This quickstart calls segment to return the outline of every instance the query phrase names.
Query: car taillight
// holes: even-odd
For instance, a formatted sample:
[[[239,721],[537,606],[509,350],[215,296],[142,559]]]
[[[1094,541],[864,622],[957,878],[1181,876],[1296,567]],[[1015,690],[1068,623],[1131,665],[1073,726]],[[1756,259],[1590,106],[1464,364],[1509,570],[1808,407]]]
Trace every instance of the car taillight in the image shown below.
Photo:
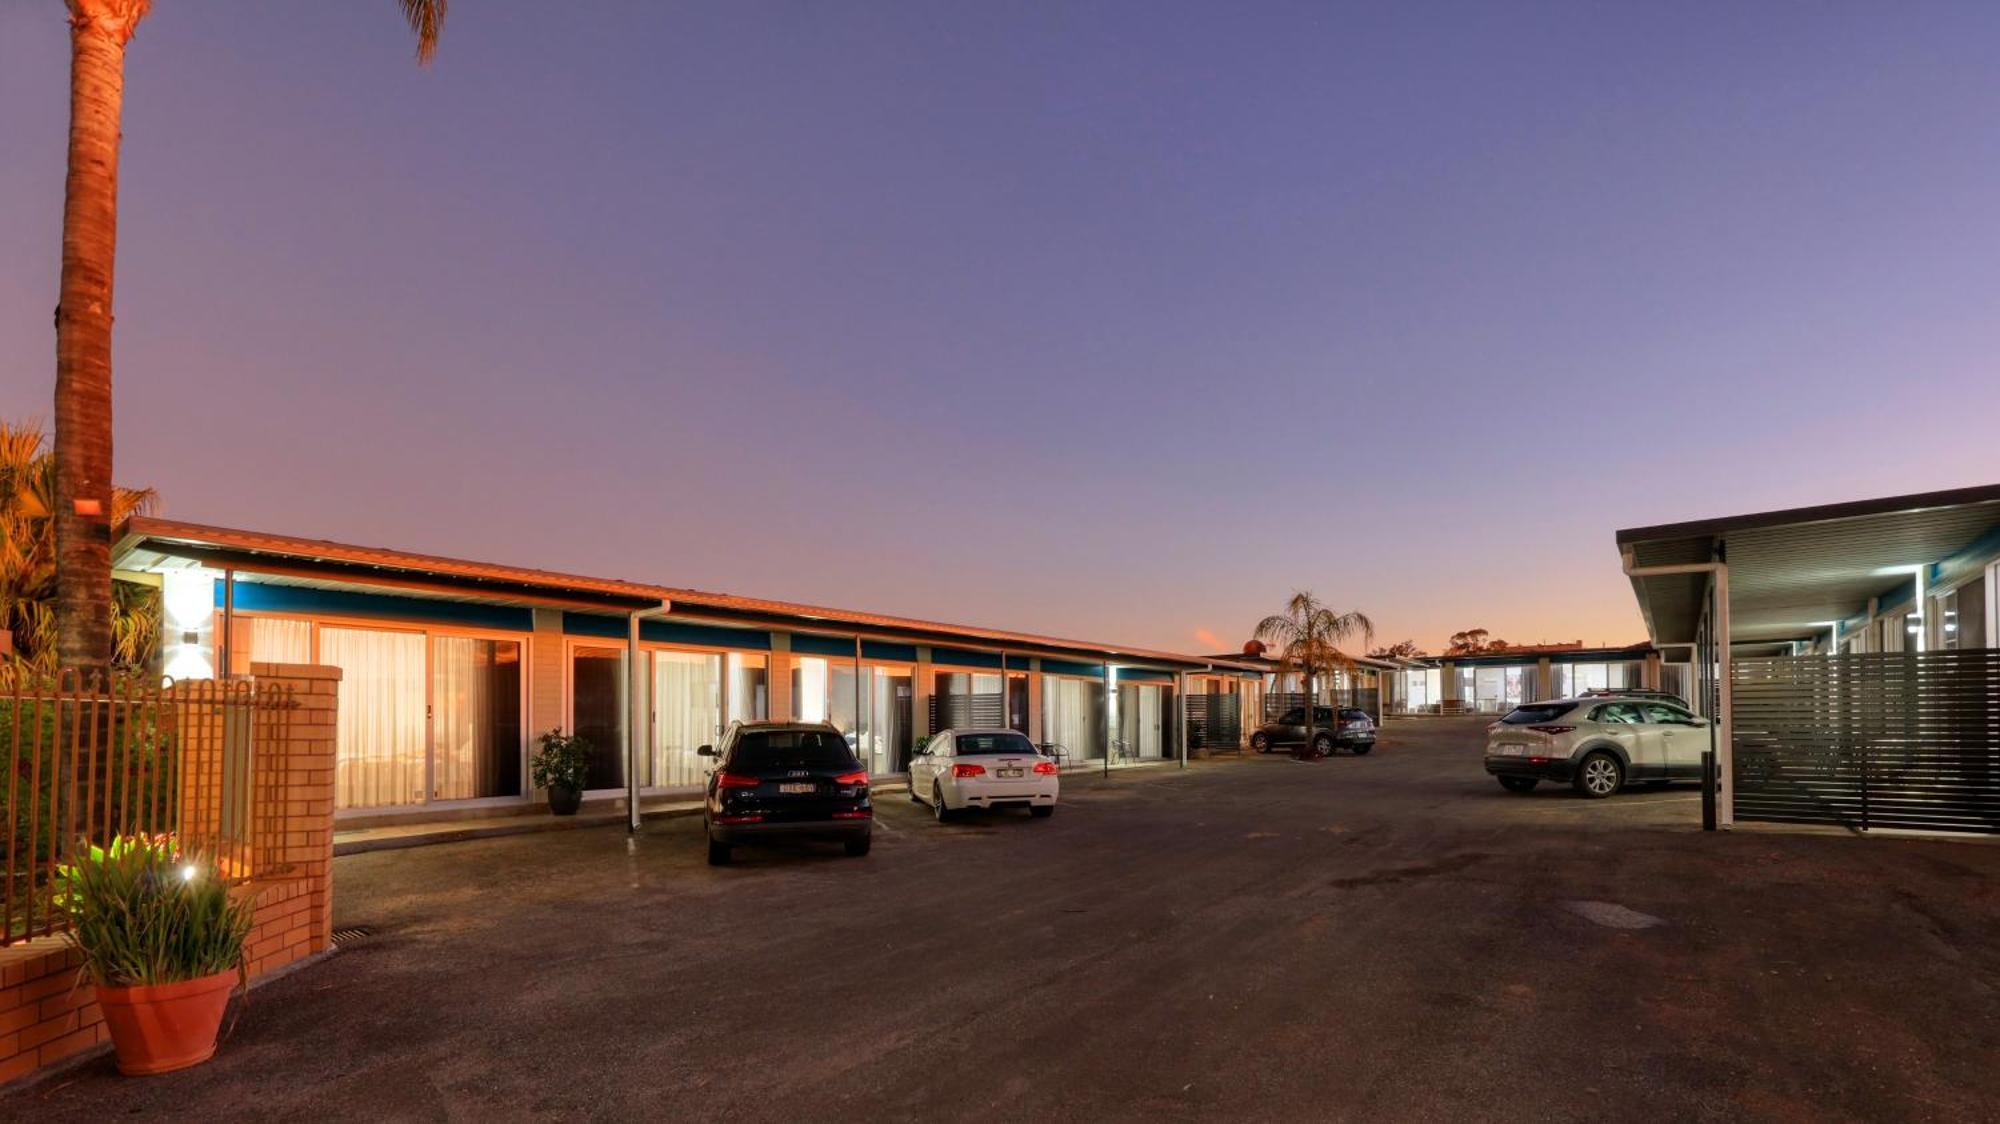
[[[719,789],[757,788],[762,782],[760,778],[752,777],[724,772],[718,774],[716,780]]]
[[[1529,730],[1546,734],[1559,734],[1571,732],[1576,728],[1571,725],[1529,725]]]
[[[872,810],[866,809],[838,811],[832,812],[832,818],[839,819],[864,819],[872,817]]]
[[[1059,772],[1058,767],[1054,762],[1045,761],[1036,763],[1033,767],[1033,772],[1038,775],[1055,775]]]
[[[982,765],[960,763],[953,766],[952,775],[956,778],[966,778],[983,776],[986,771]]]
[[[859,770],[842,774],[833,779],[836,785],[850,786],[867,784],[869,779],[867,772],[863,770]]]

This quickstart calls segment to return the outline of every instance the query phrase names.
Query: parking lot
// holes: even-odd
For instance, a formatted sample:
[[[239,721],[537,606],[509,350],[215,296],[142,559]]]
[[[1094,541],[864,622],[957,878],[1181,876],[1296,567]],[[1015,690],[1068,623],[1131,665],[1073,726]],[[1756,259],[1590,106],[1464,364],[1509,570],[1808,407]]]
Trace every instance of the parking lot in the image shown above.
[[[508,1119],[560,1114],[608,1119],[1233,1118],[1281,1119],[1730,1118],[1991,1119],[2000,1098],[2000,846],[1748,831],[1703,836],[1694,791],[1674,788],[1591,803],[1553,789],[1509,796],[1480,771],[1481,721],[1391,722],[1375,754],[1306,764],[1256,757],[1066,781],[1065,805],[1050,821],[999,813],[941,827],[899,793],[881,795],[874,854],[850,860],[835,847],[741,852],[733,868],[706,867],[698,820],[659,820],[637,838],[606,828],[350,856],[337,861],[337,924],[374,930],[325,962],[257,990],[215,1062],[165,1079],[120,1080],[103,1057],[0,1101],[0,1117],[91,1121],[128,1113],[208,1119]]]

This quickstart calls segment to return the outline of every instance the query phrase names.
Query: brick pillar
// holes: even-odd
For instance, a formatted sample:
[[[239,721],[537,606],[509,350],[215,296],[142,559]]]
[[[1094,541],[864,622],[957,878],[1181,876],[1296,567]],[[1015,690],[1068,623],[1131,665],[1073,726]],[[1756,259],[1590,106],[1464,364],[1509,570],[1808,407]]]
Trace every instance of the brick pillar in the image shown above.
[[[276,813],[278,831],[266,833],[260,849],[267,864],[258,870],[259,879],[294,884],[281,900],[302,902],[274,913],[272,921],[289,921],[266,934],[265,902],[260,898],[258,936],[265,939],[264,956],[253,955],[252,973],[259,973],[331,948],[333,829],[335,793],[337,690],[342,673],[338,667],[255,663],[251,668],[260,690],[289,688],[293,706],[271,725],[260,749],[266,766],[258,770],[257,804]]]
[[[771,633],[771,644],[767,682],[768,717],[773,720],[790,720],[793,712],[791,681],[793,662],[790,650],[790,633],[775,631]]]

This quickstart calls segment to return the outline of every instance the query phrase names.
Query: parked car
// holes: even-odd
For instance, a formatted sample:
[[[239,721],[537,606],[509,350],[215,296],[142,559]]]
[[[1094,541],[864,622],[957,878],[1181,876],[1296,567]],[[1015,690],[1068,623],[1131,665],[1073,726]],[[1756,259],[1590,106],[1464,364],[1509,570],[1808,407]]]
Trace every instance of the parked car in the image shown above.
[[[850,856],[867,855],[872,841],[872,806],[868,774],[839,730],[828,723],[752,722],[731,724],[718,746],[700,746],[698,755],[716,758],[717,765],[708,778],[704,811],[710,865],[724,865],[731,861],[733,846],[783,837],[841,841]]]
[[[1053,816],[1059,797],[1059,767],[1055,760],[1043,754],[1027,737],[1011,729],[980,728],[940,731],[914,752],[910,770],[910,794],[913,801],[929,804],[940,823],[967,808],[1027,807],[1033,817]]]
[[[1632,781],[1699,780],[1711,735],[1707,721],[1670,702],[1632,698],[1579,698],[1523,704],[1489,727],[1484,766],[1509,792],[1530,792],[1543,780],[1571,784],[1588,798],[1610,797]]]
[[[1356,707],[1341,707],[1336,722],[1333,707],[1318,705],[1315,709],[1314,726],[1308,728],[1303,707],[1294,707],[1285,711],[1274,721],[1259,726],[1251,735],[1250,746],[1259,753],[1266,753],[1277,747],[1303,745],[1310,734],[1315,751],[1328,756],[1342,746],[1359,755],[1365,755],[1374,748],[1377,732],[1375,724],[1366,712]]]
[[[1583,691],[1580,697],[1587,698],[1628,698],[1651,699],[1670,703],[1683,708],[1687,707],[1687,702],[1678,695],[1667,691],[1648,688],[1593,688]]]

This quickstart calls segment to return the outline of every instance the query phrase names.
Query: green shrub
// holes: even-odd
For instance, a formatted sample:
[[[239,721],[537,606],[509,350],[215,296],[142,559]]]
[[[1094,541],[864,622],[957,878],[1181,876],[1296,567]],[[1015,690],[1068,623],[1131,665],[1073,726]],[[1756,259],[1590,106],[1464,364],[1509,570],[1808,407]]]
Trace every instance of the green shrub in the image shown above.
[[[234,967],[243,972],[242,953],[253,923],[253,905],[247,896],[233,896],[210,855],[181,852],[169,835],[118,836],[107,848],[80,843],[77,859],[58,870],[55,900],[71,922],[66,938],[85,955],[85,970],[96,984],[115,986],[157,985],[202,978]]]
[[[541,789],[564,787],[580,792],[585,791],[589,768],[590,741],[580,735],[564,734],[560,728],[541,734],[539,741],[540,746],[531,763],[533,785]]]

